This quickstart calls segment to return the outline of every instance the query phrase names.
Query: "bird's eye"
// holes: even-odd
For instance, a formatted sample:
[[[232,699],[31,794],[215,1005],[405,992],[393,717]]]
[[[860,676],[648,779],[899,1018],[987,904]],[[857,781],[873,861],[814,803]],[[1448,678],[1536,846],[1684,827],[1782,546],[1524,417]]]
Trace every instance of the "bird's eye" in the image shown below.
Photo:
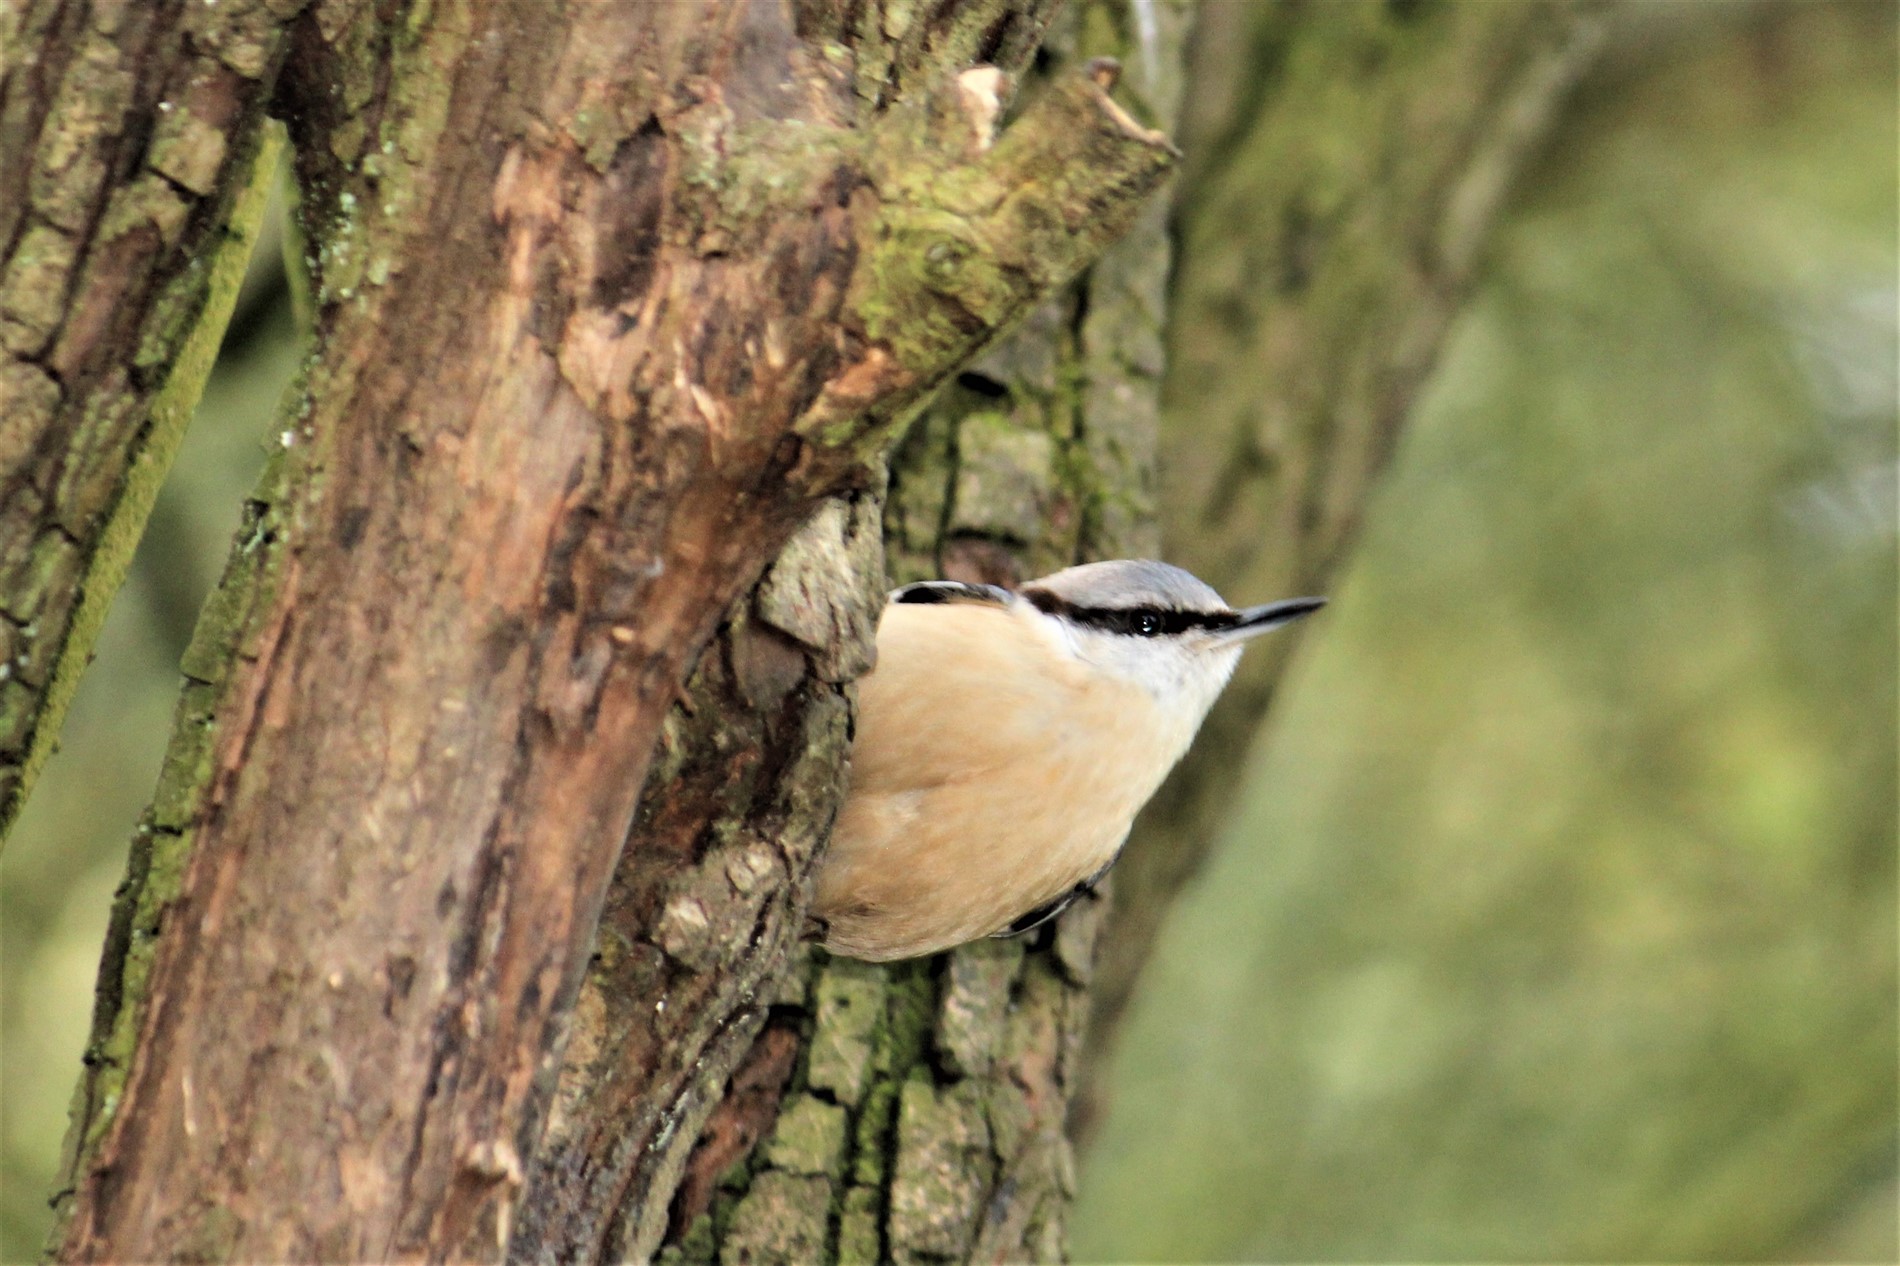
[[[1159,614],[1149,611],[1142,611],[1135,614],[1132,621],[1134,633],[1148,638],[1162,633],[1163,621]]]

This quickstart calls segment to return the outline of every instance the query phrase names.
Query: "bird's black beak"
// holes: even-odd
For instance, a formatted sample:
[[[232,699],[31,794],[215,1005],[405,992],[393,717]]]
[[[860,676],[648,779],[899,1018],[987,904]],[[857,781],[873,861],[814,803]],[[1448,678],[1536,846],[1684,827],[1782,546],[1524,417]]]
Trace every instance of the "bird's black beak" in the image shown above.
[[[1218,640],[1224,642],[1240,642],[1281,627],[1301,618],[1326,605],[1326,598],[1306,597],[1285,600],[1260,606],[1242,609],[1236,622],[1215,634]]]

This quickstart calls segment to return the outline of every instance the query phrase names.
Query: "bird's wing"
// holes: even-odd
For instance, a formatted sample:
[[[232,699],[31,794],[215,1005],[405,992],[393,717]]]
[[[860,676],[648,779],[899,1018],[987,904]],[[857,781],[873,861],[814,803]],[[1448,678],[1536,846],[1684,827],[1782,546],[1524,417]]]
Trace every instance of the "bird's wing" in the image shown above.
[[[1097,884],[1105,877],[1119,856],[1119,849],[1106,865],[1054,898],[1028,911],[991,936],[998,939],[1010,938],[1028,933],[1053,920],[1083,895],[1093,893]]]
[[[939,604],[957,602],[970,602],[1004,606],[1013,601],[1013,595],[1007,590],[991,585],[939,580],[918,582],[895,589],[889,595],[888,602],[900,604]]]

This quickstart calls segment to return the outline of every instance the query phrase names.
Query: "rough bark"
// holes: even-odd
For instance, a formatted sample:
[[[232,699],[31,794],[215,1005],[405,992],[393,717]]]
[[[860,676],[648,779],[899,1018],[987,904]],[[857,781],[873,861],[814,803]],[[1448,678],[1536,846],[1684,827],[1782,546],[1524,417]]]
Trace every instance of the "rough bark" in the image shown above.
[[[285,45],[278,15],[296,4],[84,4],[66,0],[34,0],[0,19],[0,348],[0,838],[4,835],[57,737],[62,715],[207,375],[235,298],[280,146],[264,139],[264,105]]]
[[[60,1251],[67,1259],[498,1257],[508,1238],[559,1065],[561,1031],[669,704],[720,619],[824,498],[874,489],[884,446],[940,382],[1115,237],[1171,164],[1168,145],[1111,105],[1097,77],[1067,77],[990,144],[1001,83],[971,60],[1028,56],[1041,11],[981,2],[920,15],[907,6],[756,3],[370,6],[327,0],[285,28],[293,48],[279,93],[290,115],[313,271],[316,348],[276,461],[193,643],[174,742],[115,914],[75,1125]],[[629,1088],[659,1108],[638,1149],[680,1127],[701,1053],[729,1048],[796,935],[813,831],[711,841],[690,825],[641,831],[624,981],[653,1022],[655,1064]],[[790,648],[768,627],[736,674],[772,726],[832,736],[809,759],[838,760],[838,710],[771,707]],[[810,653],[833,696],[854,662],[849,648]],[[706,853],[728,888],[704,905]]]
[[[848,741],[844,680],[858,671],[887,579],[893,582],[946,575],[1009,583],[1087,558],[1154,552],[1153,465],[1161,366],[1161,307],[1169,251],[1159,203],[1076,286],[959,379],[917,422],[894,462],[888,500],[875,488],[834,503],[799,535],[754,594],[736,606],[667,725],[630,849],[616,878],[575,1022],[553,1114],[529,1177],[509,1256],[521,1262],[595,1257],[689,1261],[1051,1260],[1060,1256],[1074,1164],[1063,1128],[1074,1075],[1100,903],[1086,904],[1041,941],[980,944],[931,961],[879,968],[811,953],[783,974],[735,976],[705,949],[751,927],[747,891],[761,865],[824,834],[841,790],[836,754]],[[1154,5],[1152,38],[1143,44],[1133,8],[1104,2],[1068,8],[1044,45],[1053,79],[1103,53],[1125,57],[1124,100],[1166,130],[1175,116],[1186,5]],[[661,885],[633,861],[650,846],[693,856],[696,866]],[[733,1021],[717,1028],[701,1017],[707,995],[743,999]],[[670,912],[672,943],[654,941],[652,909]],[[666,1097],[640,1097],[659,1071]],[[689,1025],[689,1042],[661,1037]]]
[[[1346,557],[1376,481],[1472,279],[1494,216],[1573,85],[1602,48],[1607,6],[1590,0],[1504,6],[1365,2],[1353,4],[1207,5],[1190,55],[1195,93],[1181,131],[1187,151],[1176,230],[1182,263],[1172,285],[1161,451],[1163,532],[1169,555],[1237,602],[1328,590]],[[1099,966],[1087,1062],[1097,1070],[1170,903],[1212,846],[1294,638],[1251,650],[1184,762],[1143,816],[1118,868],[1114,928]],[[1079,1106],[1081,1126],[1095,1109],[1093,1095]]]

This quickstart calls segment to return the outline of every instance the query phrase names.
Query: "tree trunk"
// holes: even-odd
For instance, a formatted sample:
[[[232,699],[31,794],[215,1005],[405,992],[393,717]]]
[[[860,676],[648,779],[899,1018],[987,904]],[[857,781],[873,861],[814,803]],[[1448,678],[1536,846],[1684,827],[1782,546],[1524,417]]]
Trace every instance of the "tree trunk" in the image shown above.
[[[858,499],[839,519],[865,541],[883,449],[938,384],[1114,238],[1170,166],[1171,148],[1108,101],[1103,70],[1054,82],[992,143],[1008,82],[972,61],[1021,66],[1041,35],[1042,8],[975,2],[930,13],[815,3],[573,4],[553,16],[530,4],[370,6],[330,0],[301,15],[253,10],[257,40],[290,50],[278,92],[291,121],[315,290],[316,344],[278,454],[192,646],[175,739],[115,914],[73,1137],[60,1252],[66,1259],[499,1257],[508,1239],[560,1064],[561,1037],[657,737],[696,655],[735,600],[826,497]],[[774,744],[794,733],[810,799],[764,807],[788,828],[726,838],[704,832],[707,804],[737,805],[755,769],[681,773],[679,806],[651,805],[633,838],[638,866],[616,891],[632,935],[601,944],[651,1044],[635,1092],[656,1115],[619,1143],[666,1166],[710,1057],[734,1059],[799,930],[804,874],[833,803],[845,728],[838,690],[862,659],[870,604],[836,603],[831,559],[781,562],[727,664]]]
[[[1153,487],[1168,246],[1164,206],[1156,202],[1078,283],[962,376],[917,422],[894,460],[888,498],[868,492],[832,503],[792,544],[750,599],[738,604],[669,721],[630,848],[617,875],[575,1021],[553,1114],[534,1162],[509,1254],[517,1262],[579,1259],[782,1262],[1060,1259],[1075,1164],[1065,1132],[1102,902],[1085,902],[1035,942],[983,942],[931,960],[882,966],[830,959],[819,950],[777,978],[736,977],[699,967],[700,944],[747,932],[740,895],[767,858],[825,833],[839,792],[834,753],[847,743],[847,710],[837,683],[856,673],[887,582],[942,576],[1009,584],[1088,558],[1154,554]],[[1127,61],[1122,93],[1133,111],[1167,129],[1178,111],[1187,5],[1155,5],[1147,32],[1121,4],[1091,3],[1065,9],[1043,47],[1051,81],[1104,54]],[[692,879],[658,885],[636,860],[655,847],[698,859]],[[707,995],[742,998],[741,1021],[717,1027],[700,1016]],[[653,909],[672,913],[674,943],[652,942]],[[692,1024],[691,1041],[670,1043],[661,1036],[674,1024]]]
[[[264,105],[285,47],[281,26],[258,6],[94,5],[37,0],[0,17],[0,317],[0,839],[4,837],[58,734],[60,721],[207,375],[233,305],[281,147],[264,139]]]

